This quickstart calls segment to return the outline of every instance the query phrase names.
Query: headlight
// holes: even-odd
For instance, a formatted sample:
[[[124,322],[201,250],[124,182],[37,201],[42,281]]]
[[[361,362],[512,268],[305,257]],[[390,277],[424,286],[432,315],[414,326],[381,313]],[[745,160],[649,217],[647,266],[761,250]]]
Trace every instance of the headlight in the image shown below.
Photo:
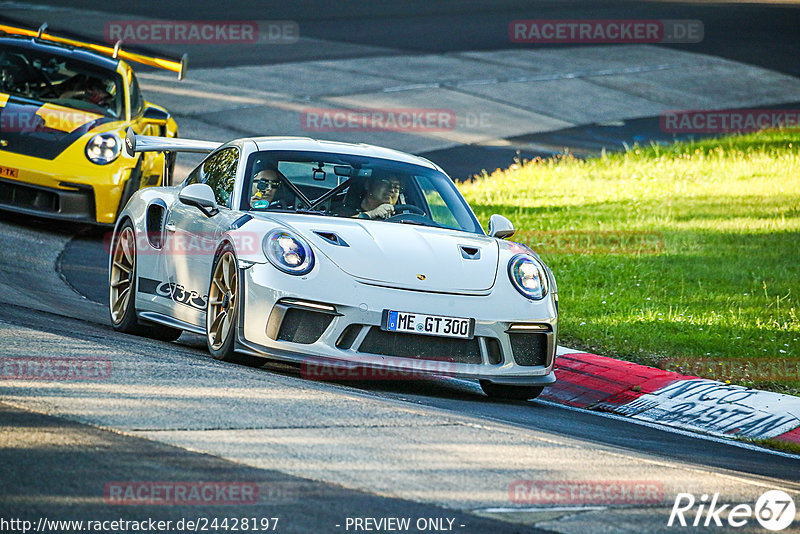
[[[110,133],[104,133],[93,136],[86,146],[86,157],[93,163],[100,165],[104,165],[109,163],[116,159],[119,155],[121,150],[121,143],[120,139],[116,134]]]
[[[548,291],[547,282],[547,277],[543,265],[538,261],[530,256],[522,254],[518,254],[511,259],[508,265],[508,271],[510,279],[518,291],[526,297],[535,300],[539,300],[545,297]]]
[[[284,230],[274,229],[266,235],[262,243],[262,249],[268,260],[278,269],[289,274],[300,275],[308,273],[314,267],[314,257],[311,248],[301,239]]]

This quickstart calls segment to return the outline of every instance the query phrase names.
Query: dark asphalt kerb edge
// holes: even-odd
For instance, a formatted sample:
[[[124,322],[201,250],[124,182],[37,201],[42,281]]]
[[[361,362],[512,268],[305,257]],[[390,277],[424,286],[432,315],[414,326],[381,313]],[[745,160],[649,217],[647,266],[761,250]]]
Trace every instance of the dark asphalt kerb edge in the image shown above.
[[[63,271],[64,260],[67,254],[67,251],[73,241],[78,237],[86,237],[86,233],[82,233],[70,238],[65,244],[65,245],[59,253],[54,264],[54,269],[58,276],[66,285],[69,288],[81,298],[99,304],[103,304],[103,303],[89,297],[84,294],[72,283],[67,275]]]

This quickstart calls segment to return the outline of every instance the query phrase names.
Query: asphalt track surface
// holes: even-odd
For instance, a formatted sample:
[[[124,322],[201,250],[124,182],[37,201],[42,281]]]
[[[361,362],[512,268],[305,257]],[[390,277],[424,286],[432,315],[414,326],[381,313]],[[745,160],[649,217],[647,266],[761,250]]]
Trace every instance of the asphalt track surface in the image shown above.
[[[440,415],[475,427],[498,425],[530,437],[559,443],[553,464],[602,451],[629,459],[631,465],[678,465],[687,472],[747,481],[765,488],[781,487],[796,493],[800,488],[800,461],[792,457],[540,402],[500,403],[487,401],[475,384],[454,380],[339,384],[309,383],[292,368],[272,365],[254,369],[211,361],[200,338],[185,336],[176,343],[163,343],[117,334],[110,328],[106,314],[106,253],[101,232],[87,228],[58,225],[0,213],[0,284],[3,288],[0,325],[12,335],[2,341],[17,354],[58,353],[58,346],[91,346],[104,353],[130,353],[146,367],[162,360],[179,369],[208,366],[219,381],[246,379],[265,386],[275,381],[290,388],[311,389],[325,395],[357,396],[366,407],[375,402]],[[207,454],[134,435],[136,428],[120,431],[113,425],[85,424],[81,417],[49,415],[30,408],[37,396],[0,384],[0,517],[90,519],[211,517],[252,515],[281,517],[282,532],[337,532],[345,517],[368,516],[455,517],[459,532],[550,532],[416,500],[387,496],[385,492],[349,489],[339,484],[288,474],[280,463],[269,469],[230,459],[222,454]],[[423,52],[507,47],[507,21],[516,18],[574,18],[577,11],[596,18],[696,18],[706,21],[705,51],[798,76],[797,8],[777,5],[716,6],[699,4],[604,2],[496,2],[489,7],[479,2],[412,2],[388,6],[369,2],[349,2],[332,9],[329,4],[298,2],[274,8],[250,2],[192,3],[192,18],[243,18],[299,20],[307,35],[354,44]],[[257,506],[221,510],[217,507],[109,506],[100,499],[104,482],[116,480],[220,480],[257,482],[265,499]],[[608,135],[603,127],[547,134],[554,144],[567,139],[576,149],[625,142],[629,137],[648,136],[647,118],[619,136]],[[294,61],[327,53],[301,47],[288,54],[264,48],[236,55],[235,62],[252,64]],[[156,18],[187,18],[181,5],[162,2],[134,2],[116,7],[122,11]],[[619,530],[603,526],[603,531],[656,530],[646,517],[632,513],[619,515]],[[438,156],[480,166],[477,155],[455,148]],[[588,464],[583,467],[583,478],[614,478],[600,466]],[[196,65],[217,66],[233,58],[212,55],[195,57]],[[198,417],[213,410],[211,400],[190,406]],[[580,531],[580,527],[550,522],[556,532]],[[96,2],[72,1],[69,5],[97,9]],[[170,376],[178,388],[186,380],[178,371]],[[324,424],[307,412],[307,425]],[[437,475],[430,473],[431,489],[436,493]]]
[[[145,518],[177,524],[182,519],[196,521],[200,518],[278,518],[276,531],[297,533],[333,531],[349,517],[402,517],[449,518],[465,532],[509,532],[507,523],[434,506],[396,499],[385,498],[336,486],[290,476],[278,471],[251,468],[207,454],[194,453],[148,440],[107,431],[60,418],[25,411],[0,403],[0,435],[4,444],[1,488],[2,516],[31,521],[36,525],[41,517],[52,520],[141,521]],[[140,505],[112,506],[97,498],[106,485],[97,481],[128,481],[132,472],[143,480],[161,481],[203,482],[215,480],[258,486],[259,503],[228,506],[222,514],[219,505],[190,505],[176,506]],[[547,532],[540,529],[520,527],[517,532]],[[52,478],[56,467],[59,479]]]
[[[800,41],[797,37],[800,26],[800,7],[791,3],[690,1],[686,2],[650,1],[534,0],[499,0],[495,1],[455,0],[389,2],[304,0],[289,2],[255,2],[244,0],[220,2],[166,2],[155,0],[142,0],[134,2],[117,2],[101,6],[104,11],[136,15],[145,18],[209,20],[292,20],[299,23],[303,35],[336,42],[392,49],[399,52],[439,53],[466,50],[489,50],[509,48],[508,24],[513,19],[694,19],[704,21],[705,34],[702,43],[667,45],[753,64],[793,75],[800,75]],[[222,57],[216,52],[192,57],[193,66],[218,66],[222,60],[227,64],[260,64],[336,57],[338,50],[298,47],[271,50],[253,46]],[[57,4],[100,10],[97,2],[90,0],[71,0]],[[32,0],[31,4],[55,4],[50,0]],[[342,52],[351,57],[353,51]],[[61,29],[75,30],[67,25]]]

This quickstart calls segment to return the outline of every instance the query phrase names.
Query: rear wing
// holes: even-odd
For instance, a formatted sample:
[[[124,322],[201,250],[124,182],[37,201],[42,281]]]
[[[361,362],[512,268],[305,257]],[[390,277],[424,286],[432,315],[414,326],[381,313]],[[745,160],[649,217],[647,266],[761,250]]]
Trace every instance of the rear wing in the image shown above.
[[[127,155],[133,157],[136,152],[179,152],[208,153],[219,147],[221,143],[208,141],[152,136],[138,135],[133,132],[132,128],[127,129],[124,146]]]
[[[113,47],[81,41],[49,34],[44,31],[48,26],[45,22],[37,31],[0,24],[0,31],[7,34],[28,36],[43,41],[49,41],[89,50],[115,58],[120,58],[146,65],[171,71],[177,73],[179,80],[183,79],[187,67],[188,55],[184,54],[180,60],[153,57],[126,51],[121,49],[121,40]]]

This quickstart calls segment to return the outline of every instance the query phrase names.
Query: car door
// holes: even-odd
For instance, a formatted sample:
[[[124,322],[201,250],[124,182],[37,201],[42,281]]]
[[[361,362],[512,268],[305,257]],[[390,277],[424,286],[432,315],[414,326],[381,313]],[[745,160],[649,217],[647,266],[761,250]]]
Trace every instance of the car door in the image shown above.
[[[205,311],[214,255],[222,234],[229,228],[233,218],[231,207],[239,155],[239,148],[229,147],[214,153],[189,175],[184,186],[194,183],[204,183],[210,186],[214,192],[219,212],[210,216],[197,207],[186,205],[176,199],[170,209],[165,227],[172,245],[165,258],[173,306],[173,315],[178,319],[200,326],[205,325]]]

